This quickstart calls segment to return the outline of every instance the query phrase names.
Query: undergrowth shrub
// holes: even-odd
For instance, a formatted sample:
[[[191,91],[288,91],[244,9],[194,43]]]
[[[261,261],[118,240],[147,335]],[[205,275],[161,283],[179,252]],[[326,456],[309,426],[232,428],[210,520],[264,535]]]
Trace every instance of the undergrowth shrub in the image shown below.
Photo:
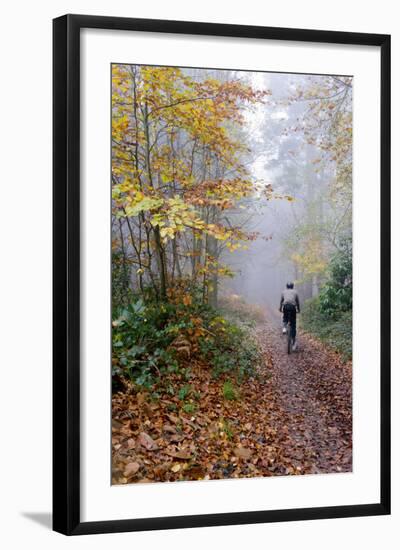
[[[330,261],[328,279],[322,288],[319,296],[305,302],[302,311],[301,324],[305,330],[315,335],[341,354],[345,360],[351,359],[352,355],[352,246],[351,239],[345,238],[339,244],[338,249]]]
[[[240,383],[245,376],[249,376],[253,374],[261,361],[261,353],[255,340],[252,336],[249,329],[243,326],[238,326],[222,318],[218,318],[219,322],[223,325],[217,328],[214,333],[215,337],[211,337],[207,336],[201,339],[200,347],[203,358],[209,362],[213,369],[213,376],[218,377],[228,373],[232,373]]]
[[[313,299],[306,301],[302,308],[301,325],[303,329],[315,335],[333,349],[339,352],[345,361],[352,358],[352,311],[347,311],[337,312],[334,314],[328,314],[321,311],[320,303],[318,297]]]
[[[222,390],[222,392],[224,399],[229,400],[237,400],[238,398],[238,392],[231,380],[226,380],[223,385]]]
[[[256,342],[251,335],[248,327],[227,320],[216,309],[202,303],[194,290],[190,293],[179,288],[169,292],[168,301],[160,302],[148,294],[146,300],[134,295],[129,305],[116,307],[113,312],[112,333],[113,356],[112,363],[113,380],[128,379],[138,385],[151,389],[155,384],[159,384],[169,375],[178,375],[184,380],[191,380],[190,364],[193,357],[209,365],[215,377],[228,374],[241,382],[245,376],[253,373],[261,358]],[[184,400],[190,392],[190,385],[183,385],[179,391],[179,399]],[[165,380],[167,393],[174,390]]]

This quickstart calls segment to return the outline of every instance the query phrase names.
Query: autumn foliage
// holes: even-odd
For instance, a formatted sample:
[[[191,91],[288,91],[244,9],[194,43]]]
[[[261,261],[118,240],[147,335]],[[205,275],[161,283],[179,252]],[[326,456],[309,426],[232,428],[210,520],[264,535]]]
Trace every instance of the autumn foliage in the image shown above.
[[[178,279],[187,278],[192,286],[201,285],[204,302],[215,301],[219,277],[229,275],[230,271],[220,261],[222,250],[234,251],[255,237],[239,225],[234,225],[225,214],[228,210],[239,208],[244,200],[258,192],[267,195],[273,193],[269,186],[256,185],[252,180],[243,161],[249,150],[245,140],[241,139],[241,124],[243,120],[243,109],[266,99],[267,92],[257,90],[238,79],[200,78],[178,68],[123,65],[112,65],[112,181],[114,252],[121,255],[127,285],[135,273],[134,286],[141,291],[150,285],[158,298],[167,299],[168,288],[173,287]]]
[[[286,102],[289,107],[305,101],[308,106],[294,128],[286,128],[271,146],[272,151],[288,148],[287,135],[297,147],[278,168],[278,194],[270,183],[255,177],[253,143],[245,115],[269,104],[271,94],[264,86],[258,90],[244,72],[112,64],[112,418],[113,484],[339,472],[351,471],[351,367],[333,351],[312,338],[304,335],[304,351],[289,359],[280,338],[279,318],[230,289],[226,282],[235,277],[237,257],[250,270],[246,255],[258,242],[268,243],[272,237],[259,234],[249,222],[253,212],[278,199],[294,211],[293,222],[282,242],[286,261],[296,274],[296,282],[304,293],[308,283],[320,293],[305,311],[317,310],[322,317],[311,314],[307,328],[322,338],[312,322],[330,315],[333,324],[351,320],[351,274],[347,273],[350,255],[338,262],[335,252],[351,230],[351,79],[311,78],[308,86],[296,89]],[[318,189],[320,171],[327,175]]]

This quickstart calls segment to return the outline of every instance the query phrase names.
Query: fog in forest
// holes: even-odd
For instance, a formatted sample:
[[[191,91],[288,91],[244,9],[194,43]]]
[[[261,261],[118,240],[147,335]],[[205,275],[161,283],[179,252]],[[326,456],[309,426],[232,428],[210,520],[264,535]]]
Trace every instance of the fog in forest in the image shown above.
[[[347,76],[286,74],[136,65],[112,65],[112,321],[113,455],[112,482],[116,484],[339,472],[352,471],[352,387],[351,383],[352,329],[352,78]]]
[[[248,79],[258,87],[269,90],[270,101],[249,111],[246,116],[247,124],[247,138],[252,145],[253,152],[248,159],[249,167],[254,179],[270,183],[274,192],[292,199],[278,198],[266,201],[258,198],[247,201],[245,213],[247,227],[258,234],[257,239],[250,243],[248,250],[224,254],[224,260],[236,274],[232,280],[224,281],[221,285],[221,292],[233,292],[244,297],[248,302],[277,310],[281,292],[287,281],[293,281],[298,285],[302,300],[315,296],[324,280],[324,263],[338,244],[335,240],[340,236],[351,236],[351,199],[349,191],[343,202],[332,200],[337,168],[336,159],[321,158],[321,152],[316,145],[309,143],[302,126],[310,113],[310,103],[320,100],[307,99],[307,90],[313,89],[309,96],[316,96],[315,91],[327,85],[332,77],[267,73],[244,74],[243,78]],[[322,133],[319,139],[324,140],[332,130],[330,123],[326,124],[323,114],[318,113],[317,122],[313,121],[313,132]],[[335,91],[342,102],[340,108],[351,109],[351,98]],[[299,262],[293,261],[296,252],[304,255],[304,270]],[[319,240],[317,250],[308,250],[313,240]],[[314,268],[305,264],[321,261],[321,267]],[[306,90],[299,95],[298,90]]]
[[[168,289],[185,280],[190,287],[201,289],[202,301],[216,307],[221,297],[231,295],[240,296],[249,303],[276,310],[281,292],[287,281],[294,281],[302,301],[317,297],[335,269],[337,277],[332,286],[337,306],[349,308],[351,299],[352,126],[352,78],[345,76],[314,75],[126,65],[116,65],[114,69],[113,130],[113,281],[124,302],[127,291],[142,292],[149,287],[157,295],[165,297]]]

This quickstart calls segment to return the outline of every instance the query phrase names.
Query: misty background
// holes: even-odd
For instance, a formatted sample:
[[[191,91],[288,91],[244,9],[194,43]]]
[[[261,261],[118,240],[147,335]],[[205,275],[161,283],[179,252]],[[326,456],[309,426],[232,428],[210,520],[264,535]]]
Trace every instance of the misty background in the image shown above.
[[[318,147],[325,139],[329,140],[334,120],[324,120],[324,103],[333,99],[340,102],[334,105],[339,117],[342,113],[351,115],[352,104],[350,79],[342,80],[347,84],[340,86],[341,78],[327,76],[268,73],[236,73],[256,87],[270,91],[269,101],[246,111],[247,135],[253,151],[247,160],[249,168],[255,180],[268,182],[276,194],[287,195],[293,200],[281,198],[264,200],[257,197],[246,202],[246,226],[258,233],[257,239],[249,244],[248,250],[225,253],[223,259],[236,273],[235,277],[220,283],[221,293],[234,293],[242,296],[249,302],[275,310],[279,307],[280,294],[287,281],[295,281],[302,301],[317,296],[326,278],[326,266],[342,238],[351,239],[351,181],[345,182],[346,191],[343,197],[334,197],[337,186],[338,159]],[[318,245],[313,257],[307,258],[307,248],[318,240]],[[314,144],[310,138],[312,131],[319,137]],[[299,261],[296,253],[304,253],[304,262]],[[307,266],[307,259],[309,264],[321,261],[319,266]],[[346,159],[350,163],[351,152]]]

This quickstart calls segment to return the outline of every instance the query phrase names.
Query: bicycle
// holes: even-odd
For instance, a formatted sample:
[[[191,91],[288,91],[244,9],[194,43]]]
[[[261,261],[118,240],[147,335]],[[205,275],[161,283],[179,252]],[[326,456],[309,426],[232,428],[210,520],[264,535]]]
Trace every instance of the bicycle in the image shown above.
[[[289,320],[286,327],[287,345],[287,353],[290,354],[292,353],[294,344],[295,344],[294,327],[292,326],[292,322],[289,318]]]
[[[293,319],[292,315],[287,315],[285,320],[283,333],[287,338],[287,353],[290,354],[295,350],[297,346],[296,339],[296,322],[293,323]]]

